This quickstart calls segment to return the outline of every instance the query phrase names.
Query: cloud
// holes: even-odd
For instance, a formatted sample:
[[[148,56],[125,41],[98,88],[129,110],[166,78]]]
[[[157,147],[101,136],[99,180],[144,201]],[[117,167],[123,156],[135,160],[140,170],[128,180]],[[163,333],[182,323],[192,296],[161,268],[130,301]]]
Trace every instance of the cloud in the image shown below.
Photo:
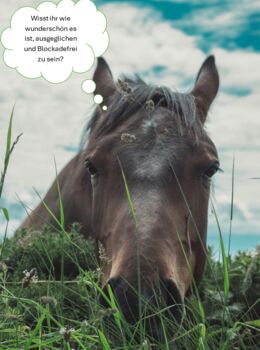
[[[169,82],[172,86],[181,84],[182,77],[194,75],[205,55],[196,46],[196,37],[186,35],[180,30],[174,28],[170,22],[162,21],[157,12],[150,9],[136,7],[124,4],[116,5],[111,4],[103,6],[103,10],[108,20],[110,37],[110,45],[106,55],[110,63],[117,62],[112,68],[116,74],[124,72],[128,73],[148,71],[159,64],[167,66],[167,71],[169,78],[165,75],[164,82]],[[192,61],[186,58],[192,56]]]
[[[212,53],[216,55],[218,62],[219,69],[222,74],[221,84],[225,87],[234,88],[239,87],[248,88],[255,91],[260,92],[260,71],[258,68],[260,55],[258,52],[254,52],[242,50],[226,50],[222,48],[216,48],[212,50]]]
[[[255,0],[230,1],[224,2],[220,0],[212,1],[210,3],[207,1],[195,1],[197,0],[191,2],[195,5],[199,5],[189,17],[185,16],[181,19],[176,21],[176,25],[179,27],[191,27],[196,28],[199,33],[207,33],[212,32],[215,38],[225,35],[229,37],[237,37],[241,31],[247,28],[251,24],[249,20],[250,17],[256,15],[260,9],[260,5],[259,1]],[[179,3],[191,3],[188,1],[182,1],[180,0]]]

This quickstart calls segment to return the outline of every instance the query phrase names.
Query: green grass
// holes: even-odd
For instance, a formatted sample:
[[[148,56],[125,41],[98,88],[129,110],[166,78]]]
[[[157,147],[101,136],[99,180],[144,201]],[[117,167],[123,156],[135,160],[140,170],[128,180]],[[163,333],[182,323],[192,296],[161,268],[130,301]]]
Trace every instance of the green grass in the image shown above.
[[[155,306],[152,311],[160,321],[162,328],[162,335],[159,342],[148,335],[146,327],[149,322],[144,309],[140,308],[141,319],[136,326],[129,326],[118,308],[111,287],[106,295],[101,289],[102,273],[95,258],[93,241],[84,239],[79,233],[79,225],[75,224],[69,233],[64,230],[64,214],[58,176],[56,176],[60,209],[59,218],[55,218],[59,230],[53,232],[51,228],[45,227],[42,231],[30,236],[30,241],[26,245],[21,243],[27,232],[22,230],[10,239],[6,238],[9,219],[9,214],[7,208],[2,208],[2,217],[7,223],[3,241],[0,247],[0,350],[45,349],[147,349],[214,349],[259,349],[260,335],[260,248],[253,254],[242,252],[231,258],[224,248],[221,229],[217,214],[212,203],[213,211],[219,231],[222,258],[219,262],[213,257],[212,250],[208,248],[207,263],[203,280],[200,286],[193,285],[193,293],[185,302],[186,315],[182,323],[177,326],[172,318],[167,317],[167,311]],[[1,196],[11,154],[19,138],[12,144],[12,114],[8,128],[4,166],[0,181]],[[138,228],[138,221],[125,174],[119,162],[126,194],[133,220]],[[231,222],[232,220],[234,185],[234,167],[233,165],[231,209]],[[109,307],[103,308],[99,302],[100,294],[106,299]],[[139,286],[137,293],[141,299]],[[37,279],[34,273],[37,269]],[[48,206],[43,202],[47,211]]]
[[[195,294],[186,300],[186,316],[182,325],[176,326],[172,320],[165,317],[161,318],[165,331],[161,344],[148,337],[144,327],[133,327],[127,324],[117,307],[111,289],[108,296],[109,308],[103,309],[99,303],[101,272],[94,258],[94,248],[92,242],[84,239],[78,232],[78,226],[74,225],[73,230],[64,236],[63,232],[52,232],[48,227],[31,239],[30,244],[23,246],[19,243],[27,231],[23,230],[14,238],[6,240],[0,270],[1,295],[0,300],[0,339],[1,349],[113,349],[149,349],[150,344],[156,344],[156,349],[256,349],[260,341],[259,326],[260,307],[259,303],[260,277],[260,251],[253,256],[243,252],[238,253],[234,258],[228,258],[230,288],[229,294],[225,299],[223,264],[214,259],[209,248],[210,269],[207,263],[204,279],[198,290],[205,315],[204,323],[202,324],[198,300]],[[32,281],[23,288],[25,284],[23,271],[36,268],[38,272],[38,280]],[[63,281],[61,277],[61,261],[62,251],[64,255]],[[160,316],[161,312],[159,307],[153,312]],[[170,328],[175,330],[173,334],[167,332]]]
[[[4,159],[4,164],[3,169],[0,174],[0,199],[1,199],[4,186],[4,184],[10,160],[11,155],[22,134],[18,135],[15,141],[12,144],[12,127],[14,112],[14,106],[12,110],[7,131],[6,141],[6,145]],[[2,214],[4,218],[6,221],[6,225],[4,235],[4,242],[5,240],[7,235],[8,229],[9,219],[10,221],[9,213],[7,208],[0,207],[0,216],[2,212]],[[0,255],[0,259],[1,261],[2,254],[2,250],[1,248]]]

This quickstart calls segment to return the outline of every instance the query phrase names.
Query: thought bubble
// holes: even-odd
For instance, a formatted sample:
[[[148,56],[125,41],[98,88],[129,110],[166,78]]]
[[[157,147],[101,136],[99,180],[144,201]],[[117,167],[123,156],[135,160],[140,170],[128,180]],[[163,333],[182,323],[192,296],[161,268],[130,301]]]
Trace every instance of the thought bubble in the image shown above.
[[[24,7],[16,11],[12,17],[10,27],[5,29],[1,37],[2,44],[5,48],[4,55],[4,61],[10,67],[15,69],[22,75],[28,78],[37,78],[42,77],[52,83],[60,83],[68,79],[73,72],[80,73],[87,72],[93,65],[96,57],[100,56],[107,50],[109,39],[106,29],[106,18],[96,7],[92,1],[88,0],[81,0],[75,3],[71,0],[61,0],[57,5],[51,2],[43,2],[36,8],[28,7]],[[85,83],[86,87],[90,83]],[[85,88],[85,92],[89,93]]]

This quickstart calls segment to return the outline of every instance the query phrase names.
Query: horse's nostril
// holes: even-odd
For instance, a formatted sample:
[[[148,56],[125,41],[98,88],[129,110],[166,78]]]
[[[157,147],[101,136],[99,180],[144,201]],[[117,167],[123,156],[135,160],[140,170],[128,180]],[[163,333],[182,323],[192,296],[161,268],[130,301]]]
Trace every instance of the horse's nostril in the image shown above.
[[[101,305],[105,307],[109,307],[110,305],[110,299],[109,292],[108,288],[110,287],[113,293],[113,295],[117,295],[116,290],[120,288],[120,284],[122,283],[122,279],[119,277],[115,278],[111,278],[106,284],[103,289],[103,293],[100,297],[100,301]]]
[[[118,277],[116,278],[112,278],[108,281],[108,285],[111,287],[112,291],[115,291],[119,286],[122,282],[122,278]]]
[[[129,323],[133,324],[139,320],[140,314],[140,310],[142,315],[149,318],[157,313],[157,307],[165,309],[166,314],[172,318],[173,316],[177,323],[181,322],[183,315],[183,301],[179,291],[175,283],[170,280],[162,280],[160,286],[160,294],[158,288],[149,287],[149,285],[142,285],[140,295],[136,289],[121,277],[117,277],[109,280],[103,289],[103,294],[100,298],[100,303],[105,307],[111,307],[111,304],[108,286],[111,288],[116,303]]]
[[[168,279],[161,281],[161,288],[165,299],[166,305],[169,309],[169,310],[176,320],[177,322],[181,322],[181,321],[183,317],[184,309],[184,305],[183,300],[179,291],[176,285],[172,280]]]
[[[103,289],[103,295],[101,295],[100,300],[101,305],[105,307],[111,307],[110,297],[108,288],[110,287],[112,291],[116,303],[124,315],[126,319],[129,323],[133,324],[137,321],[138,317],[138,299],[137,294],[133,286],[132,286],[126,281],[123,278],[119,277],[117,278],[113,278],[109,280]]]

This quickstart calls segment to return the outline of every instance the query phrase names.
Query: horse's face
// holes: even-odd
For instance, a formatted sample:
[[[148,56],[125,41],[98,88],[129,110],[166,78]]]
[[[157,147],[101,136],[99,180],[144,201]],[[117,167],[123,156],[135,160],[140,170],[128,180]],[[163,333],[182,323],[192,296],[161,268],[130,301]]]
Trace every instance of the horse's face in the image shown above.
[[[92,184],[92,216],[91,220],[93,235],[102,246],[102,252],[105,256],[104,269],[104,286],[109,283],[125,316],[132,323],[138,318],[138,296],[151,304],[160,302],[162,307],[168,306],[177,320],[181,318],[181,307],[177,308],[176,304],[182,305],[185,296],[191,285],[193,278],[200,279],[205,261],[205,253],[208,203],[211,178],[219,167],[219,163],[216,148],[203,129],[203,125],[209,106],[216,94],[218,86],[218,77],[213,58],[209,58],[203,65],[197,79],[192,95],[175,95],[179,99],[174,107],[170,109],[169,97],[162,95],[162,90],[158,89],[152,94],[146,106],[135,109],[133,113],[119,123],[114,116],[117,107],[115,101],[120,102],[109,70],[104,61],[100,62],[94,77],[100,92],[109,106],[107,111],[99,114],[90,134],[88,145],[85,152],[86,164]],[[141,99],[134,102],[137,96],[133,88],[128,104],[140,103]],[[104,124],[109,123],[106,131],[100,132]],[[110,129],[109,118],[115,125]],[[185,112],[193,115],[185,116]]]

